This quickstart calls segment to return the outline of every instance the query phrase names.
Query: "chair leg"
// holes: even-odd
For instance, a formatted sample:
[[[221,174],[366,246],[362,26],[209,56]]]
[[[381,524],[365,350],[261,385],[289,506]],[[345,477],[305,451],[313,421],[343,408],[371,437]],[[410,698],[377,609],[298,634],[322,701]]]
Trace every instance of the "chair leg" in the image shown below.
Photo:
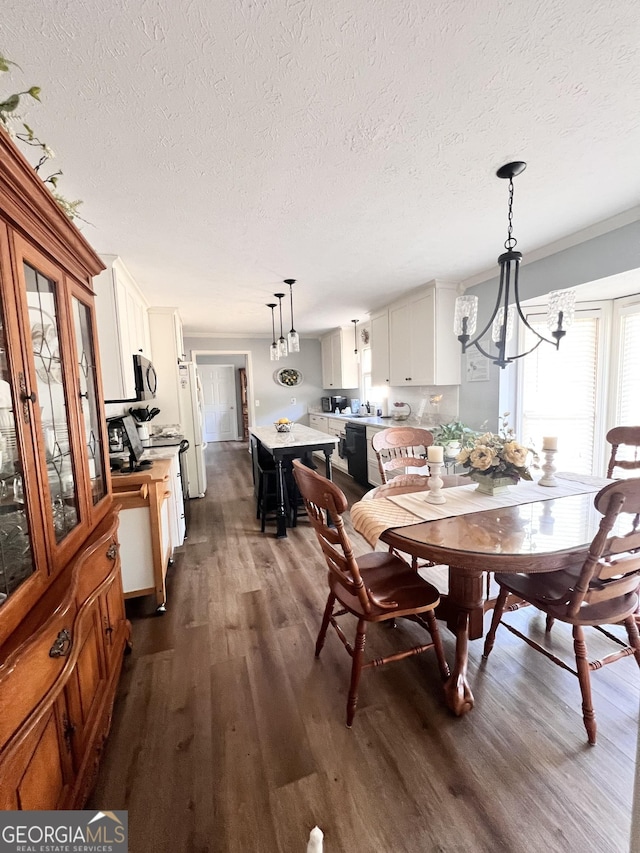
[[[589,662],[587,658],[587,648],[582,627],[579,625],[573,625],[574,648],[578,675],[582,696],[582,704],[584,725],[587,732],[589,744],[595,745],[596,741],[596,724],[592,701],[590,677],[590,669]]]
[[[503,587],[501,587],[494,607],[491,625],[486,637],[483,652],[483,658],[487,659],[494,645],[497,629],[504,612],[504,609],[508,594],[507,590]]]
[[[316,641],[315,656],[319,657],[320,653],[323,648],[335,601],[335,595],[330,592],[327,601],[320,630]]]
[[[546,623],[545,630],[548,634],[552,629],[553,625],[556,619],[549,614],[547,614],[546,619]]]
[[[442,639],[438,627],[436,618],[433,610],[425,612],[425,619],[433,642],[441,677],[444,682],[450,675],[450,670],[445,657]]]
[[[352,664],[351,679],[347,705],[347,727],[351,728],[356,711],[358,696],[358,687],[362,670],[366,637],[366,621],[359,618],[358,623],[355,643],[352,656],[353,660]]]
[[[626,618],[624,622],[627,632],[629,640],[629,644],[634,651],[634,655],[639,667],[640,667],[640,633],[638,629],[637,616],[638,615],[634,614]]]

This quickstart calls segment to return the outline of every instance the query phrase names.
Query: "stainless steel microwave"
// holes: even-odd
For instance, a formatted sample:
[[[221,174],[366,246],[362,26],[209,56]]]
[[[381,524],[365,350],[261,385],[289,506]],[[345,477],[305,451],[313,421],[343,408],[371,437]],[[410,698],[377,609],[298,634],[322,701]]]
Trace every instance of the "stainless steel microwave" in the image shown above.
[[[136,401],[140,401],[152,399],[156,397],[157,387],[157,375],[152,363],[142,355],[138,354],[133,354],[134,368]]]

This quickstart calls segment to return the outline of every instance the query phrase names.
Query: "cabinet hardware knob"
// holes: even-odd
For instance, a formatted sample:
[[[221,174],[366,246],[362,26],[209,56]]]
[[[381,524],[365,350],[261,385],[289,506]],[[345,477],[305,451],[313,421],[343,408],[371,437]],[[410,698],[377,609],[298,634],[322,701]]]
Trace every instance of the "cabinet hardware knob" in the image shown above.
[[[118,546],[116,543],[112,543],[109,547],[106,553],[107,558],[111,560],[115,560],[117,556],[118,552]]]
[[[60,631],[49,652],[49,656],[53,658],[67,656],[71,648],[72,643],[71,639],[71,635],[68,629],[64,629]]]
[[[85,398],[83,399],[88,399],[89,395],[88,392],[79,392],[79,395],[78,395],[80,399]]]

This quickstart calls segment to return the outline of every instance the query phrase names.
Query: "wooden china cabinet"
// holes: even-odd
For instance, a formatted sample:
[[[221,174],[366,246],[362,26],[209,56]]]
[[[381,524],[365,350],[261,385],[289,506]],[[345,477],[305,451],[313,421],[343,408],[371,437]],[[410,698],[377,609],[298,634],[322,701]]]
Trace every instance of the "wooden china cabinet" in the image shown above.
[[[128,632],[122,593],[116,512],[112,500],[98,358],[91,278],[103,269],[102,263],[5,132],[0,127],[0,809],[80,809],[91,790],[109,723]]]

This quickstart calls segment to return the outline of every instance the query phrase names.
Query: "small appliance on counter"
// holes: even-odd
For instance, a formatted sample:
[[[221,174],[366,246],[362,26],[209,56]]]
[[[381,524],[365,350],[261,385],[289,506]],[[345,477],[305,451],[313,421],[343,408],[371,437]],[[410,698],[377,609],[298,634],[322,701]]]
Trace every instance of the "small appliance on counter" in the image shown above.
[[[337,396],[321,397],[322,412],[331,413],[335,413],[336,411],[343,412],[346,407],[347,407],[348,403],[346,396],[335,395]]]

